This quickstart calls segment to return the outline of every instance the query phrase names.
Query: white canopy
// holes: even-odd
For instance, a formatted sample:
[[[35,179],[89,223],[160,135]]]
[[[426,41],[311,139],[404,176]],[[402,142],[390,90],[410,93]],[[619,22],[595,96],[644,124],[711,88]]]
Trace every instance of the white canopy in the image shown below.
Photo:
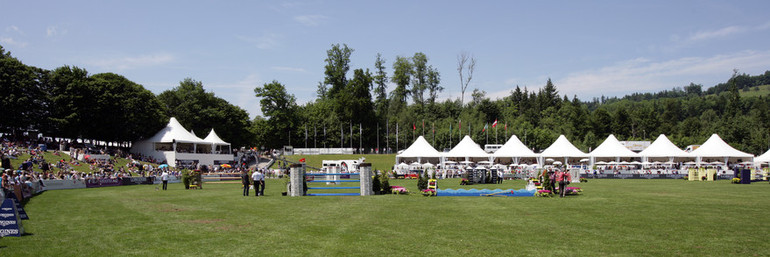
[[[190,143],[198,143],[202,144],[207,142],[201,139],[187,131],[174,117],[171,117],[169,122],[166,127],[162,129],[158,132],[152,137],[146,140],[146,142],[167,143],[177,142]]]
[[[516,135],[512,135],[511,137],[502,147],[492,154],[492,156],[497,157],[537,157],[538,155],[531,150],[520,141]]]
[[[441,154],[425,140],[423,136],[419,136],[414,143],[396,157],[400,158],[406,158],[427,157],[437,158],[441,157]]]
[[[754,158],[754,162],[757,163],[766,162],[770,162],[770,150],[768,150],[768,151],[761,155]]]
[[[754,156],[750,154],[737,150],[726,143],[716,134],[712,134],[712,135],[705,143],[695,150],[690,153],[693,156],[700,158],[713,158],[724,157],[747,158],[753,158]]]
[[[598,157],[639,157],[639,155],[630,150],[621,144],[614,135],[610,134],[605,141],[590,153],[590,156],[595,158]]]
[[[579,157],[581,158],[586,157],[589,155],[581,151],[568,141],[564,135],[560,135],[556,141],[550,146],[543,151],[540,155],[542,157]]]
[[[691,155],[684,151],[679,148],[674,144],[662,133],[652,144],[638,154],[641,156],[646,157],[691,157]]]
[[[446,157],[489,157],[489,154],[484,151],[481,147],[470,138],[467,134],[457,145],[448,152],[443,155]]]
[[[215,132],[213,128],[212,129],[211,131],[205,139],[203,139],[204,141],[217,145],[230,145],[230,143],[228,143],[222,140]]]

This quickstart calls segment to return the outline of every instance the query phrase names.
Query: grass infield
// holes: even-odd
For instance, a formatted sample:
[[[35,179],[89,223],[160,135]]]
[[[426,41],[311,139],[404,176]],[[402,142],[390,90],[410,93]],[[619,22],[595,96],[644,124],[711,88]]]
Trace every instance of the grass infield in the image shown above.
[[[116,256],[132,255],[147,256],[379,256],[394,255],[415,256],[600,256],[615,255],[770,256],[768,213],[770,209],[769,186],[767,182],[748,185],[732,185],[728,181],[706,182],[689,182],[681,180],[592,180],[588,183],[572,184],[584,188],[584,195],[565,198],[505,197],[424,197],[417,194],[362,197],[280,197],[285,188],[281,180],[269,179],[265,197],[242,197],[240,184],[204,184],[204,190],[184,190],[182,184],[170,184],[168,191],[156,191],[157,185],[145,185],[87,189],[48,191],[31,199],[24,208],[32,219],[22,222],[29,235],[18,238],[0,238],[0,256]],[[474,185],[461,188],[524,188],[523,181],[505,181],[504,185]],[[417,180],[390,180],[392,185],[401,185],[416,193]],[[440,188],[460,188],[457,178],[439,181]]]

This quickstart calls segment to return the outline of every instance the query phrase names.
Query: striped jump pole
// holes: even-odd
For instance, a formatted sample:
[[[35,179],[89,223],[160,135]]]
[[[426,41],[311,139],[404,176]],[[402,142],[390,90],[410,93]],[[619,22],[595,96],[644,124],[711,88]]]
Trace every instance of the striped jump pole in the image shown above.
[[[290,167],[290,196],[294,197],[297,196],[304,196],[304,188],[303,181],[305,174],[305,170],[304,165],[298,164],[291,164]]]
[[[372,184],[372,171],[371,163],[362,163],[359,165],[360,189],[360,196],[366,196],[373,195]]]

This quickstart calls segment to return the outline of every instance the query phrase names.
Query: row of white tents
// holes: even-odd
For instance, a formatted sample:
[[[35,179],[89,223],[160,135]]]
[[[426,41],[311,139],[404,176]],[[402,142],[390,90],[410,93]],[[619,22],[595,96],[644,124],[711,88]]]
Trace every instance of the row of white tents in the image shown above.
[[[556,141],[540,153],[533,152],[514,135],[499,149],[493,153],[487,153],[467,135],[453,148],[447,152],[440,152],[435,149],[421,136],[408,148],[396,156],[396,163],[443,164],[466,163],[509,164],[513,165],[526,164],[541,166],[557,161],[566,164],[585,164],[594,165],[622,163],[649,164],[656,163],[687,163],[696,165],[715,164],[720,166],[735,163],[741,163],[745,164],[751,162],[756,164],[770,162],[770,151],[756,158],[751,154],[737,150],[726,143],[716,134],[712,135],[705,143],[695,150],[689,153],[682,150],[672,143],[665,135],[661,134],[651,145],[639,153],[633,152],[621,144],[614,135],[609,135],[606,140],[590,153],[584,153],[576,147],[563,135],[559,136]]]

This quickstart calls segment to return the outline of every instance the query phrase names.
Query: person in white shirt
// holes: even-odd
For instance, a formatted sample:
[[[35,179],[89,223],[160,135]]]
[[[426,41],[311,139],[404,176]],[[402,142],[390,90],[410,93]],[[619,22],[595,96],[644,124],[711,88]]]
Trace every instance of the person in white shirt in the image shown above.
[[[167,190],[168,179],[169,175],[168,171],[164,169],[163,173],[161,174],[162,186],[162,190]]]
[[[264,175],[260,172],[262,171],[257,170],[252,174],[252,178],[255,191],[255,196],[258,196],[263,195],[265,186],[264,177]]]

